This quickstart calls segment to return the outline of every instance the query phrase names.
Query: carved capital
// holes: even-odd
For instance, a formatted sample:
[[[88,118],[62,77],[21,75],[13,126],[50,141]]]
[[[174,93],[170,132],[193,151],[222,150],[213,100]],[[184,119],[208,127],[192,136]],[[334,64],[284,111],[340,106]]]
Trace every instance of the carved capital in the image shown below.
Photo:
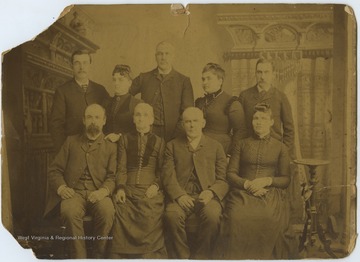
[[[260,56],[260,52],[225,52],[223,56],[223,58],[225,62],[233,60],[248,59],[258,59]]]
[[[303,50],[302,53],[304,58],[312,58],[312,59],[320,57],[327,58],[325,59],[332,58],[333,56],[333,50],[331,49],[313,49],[311,50]]]
[[[238,25],[232,25],[225,28],[228,30],[235,42],[235,49],[236,47],[247,46],[253,46],[255,43],[257,39],[256,33],[250,28],[246,26]]]
[[[42,50],[48,49],[50,55],[48,55],[49,59],[54,63],[60,64],[65,67],[70,67],[70,59],[71,55],[75,50],[80,49],[86,49],[94,53],[100,48],[98,46],[83,36],[79,34],[72,29],[62,23],[57,21],[47,30],[42,33],[36,38],[34,42],[38,42],[43,46]]]
[[[306,41],[310,44],[319,46],[319,45],[332,47],[333,37],[333,24],[327,23],[318,23],[313,25],[311,25],[306,34]]]
[[[266,22],[267,24],[275,22],[278,23],[296,23],[300,22],[303,23],[316,21],[323,22],[332,22],[333,18],[333,11],[309,11],[307,12],[279,12],[257,13],[252,14],[246,13],[239,13],[217,14],[217,20],[218,24],[224,25],[235,24],[243,24],[248,25],[252,23],[257,24]]]
[[[218,14],[217,17],[218,24],[226,27],[232,37],[234,44],[233,51],[263,50],[274,49],[272,50],[301,49],[330,48],[332,44],[332,35],[333,13],[330,9],[329,11],[299,12],[287,12],[259,13],[240,13]]]
[[[277,25],[273,25],[267,28],[264,33],[264,38],[266,42],[271,43],[281,44],[286,43],[295,43],[295,44],[299,42],[299,38],[298,34],[294,29],[287,25],[283,24],[279,24]]]

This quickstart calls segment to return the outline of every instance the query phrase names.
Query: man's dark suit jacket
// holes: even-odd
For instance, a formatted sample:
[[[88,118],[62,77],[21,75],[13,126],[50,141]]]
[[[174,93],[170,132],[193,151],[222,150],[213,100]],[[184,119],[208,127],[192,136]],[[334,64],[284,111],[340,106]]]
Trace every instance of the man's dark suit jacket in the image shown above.
[[[256,104],[261,102],[269,104],[273,114],[274,122],[272,129],[271,135],[278,140],[282,142],[290,148],[291,148],[294,142],[294,127],[291,107],[289,102],[285,94],[279,90],[273,87],[269,89],[263,98],[258,91],[257,85],[240,93],[239,100],[243,107],[245,115],[245,118],[249,134],[250,136],[253,132],[253,128],[252,124],[253,114],[255,113],[254,109]]]
[[[147,73],[142,73],[137,77],[134,80],[130,89],[129,93],[133,95],[140,93],[143,101],[153,106],[156,101],[154,101],[159,91],[159,86],[162,97],[164,114],[165,132],[165,141],[168,141],[176,136],[181,128],[180,119],[181,115],[185,108],[194,105],[193,89],[189,78],[181,74],[173,69],[163,80],[160,75],[157,68]]]
[[[202,190],[210,189],[218,198],[221,201],[228,191],[228,184],[226,180],[226,170],[227,164],[226,157],[222,145],[212,138],[203,135],[197,148],[198,149],[193,150],[185,136],[178,137],[168,142],[166,150],[162,173],[163,185],[168,195],[172,201],[176,200],[179,197],[186,194],[185,187],[188,182],[191,174],[195,168]]]
[[[106,117],[107,115],[106,123],[103,129],[104,134],[115,133],[120,133],[125,134],[136,130],[133,118],[134,110],[137,104],[143,101],[136,98],[129,94],[120,97],[120,102],[121,104],[116,112],[112,111],[117,98],[115,96],[109,99],[106,106]]]
[[[60,196],[57,195],[58,188],[62,185],[66,185],[71,188],[73,188],[84,173],[85,168],[87,167],[96,187],[99,188],[107,188],[111,194],[115,187],[115,176],[117,161],[117,148],[116,144],[104,139],[104,135],[103,134],[93,142],[90,148],[88,145],[88,140],[85,135],[79,134],[81,135],[68,136],[49,168],[48,175],[49,190],[48,195],[48,199],[45,211],[45,215],[49,213],[61,200]]]
[[[87,106],[94,103],[97,103],[104,106],[105,101],[110,97],[103,86],[89,80],[89,85],[85,94],[74,78],[56,89],[53,101],[53,103],[49,123],[49,128],[53,139],[55,152],[58,152],[61,146],[64,142],[67,136],[83,133],[83,120],[84,112]]]

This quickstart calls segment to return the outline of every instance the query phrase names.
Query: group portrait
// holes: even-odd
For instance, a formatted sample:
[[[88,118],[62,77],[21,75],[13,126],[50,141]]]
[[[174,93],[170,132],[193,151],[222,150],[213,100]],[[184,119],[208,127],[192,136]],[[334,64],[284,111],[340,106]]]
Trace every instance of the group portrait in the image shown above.
[[[54,259],[191,259],[211,260],[343,258],[352,253],[356,237],[355,149],[356,144],[355,23],[350,7],[342,5],[238,4],[134,5],[77,5],[66,8],[60,18],[33,39],[14,48],[3,55],[2,76],[3,147],[2,184],[2,214],[4,226],[22,247],[31,248],[37,258]]]

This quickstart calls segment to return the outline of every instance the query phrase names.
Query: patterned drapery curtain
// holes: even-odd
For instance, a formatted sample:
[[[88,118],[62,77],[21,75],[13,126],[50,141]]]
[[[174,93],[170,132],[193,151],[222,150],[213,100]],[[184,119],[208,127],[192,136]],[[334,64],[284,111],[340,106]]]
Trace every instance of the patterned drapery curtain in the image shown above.
[[[276,76],[274,86],[285,93],[291,105],[295,128],[295,146],[292,153],[293,158],[299,159],[303,158],[330,159],[331,137],[332,86],[332,57],[333,19],[332,12],[327,12],[272,13],[257,14],[253,16],[246,14],[218,14],[218,24],[223,25],[233,38],[234,46],[231,50],[224,53],[224,60],[231,63],[232,94],[238,96],[240,92],[256,84],[255,75],[255,68],[256,62],[261,56],[273,62]],[[301,185],[308,180],[307,170],[302,166],[293,165],[292,170],[292,183],[290,187],[293,215],[301,220],[303,216],[303,202],[301,196]],[[331,176],[323,174],[328,173],[328,167],[324,166],[317,169],[320,180],[318,186],[317,196],[320,204],[320,212],[324,218],[328,216],[327,190],[331,184]]]

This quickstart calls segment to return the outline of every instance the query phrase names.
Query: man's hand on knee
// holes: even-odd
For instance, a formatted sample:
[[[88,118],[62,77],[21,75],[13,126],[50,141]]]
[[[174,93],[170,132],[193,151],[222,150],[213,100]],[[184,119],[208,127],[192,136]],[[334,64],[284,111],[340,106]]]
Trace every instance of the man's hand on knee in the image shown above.
[[[104,188],[101,188],[97,190],[90,193],[88,197],[88,201],[92,202],[90,203],[95,203],[105,198],[109,194],[108,190]]]
[[[199,202],[203,204],[204,205],[205,205],[214,197],[214,193],[210,190],[205,190],[201,192],[199,196]]]
[[[75,195],[75,191],[71,188],[66,186],[64,186],[59,190],[58,194],[63,200],[71,198]]]
[[[187,195],[183,195],[177,198],[176,200],[180,207],[187,212],[192,212],[194,207],[194,203],[195,199],[190,196],[186,194]]]

